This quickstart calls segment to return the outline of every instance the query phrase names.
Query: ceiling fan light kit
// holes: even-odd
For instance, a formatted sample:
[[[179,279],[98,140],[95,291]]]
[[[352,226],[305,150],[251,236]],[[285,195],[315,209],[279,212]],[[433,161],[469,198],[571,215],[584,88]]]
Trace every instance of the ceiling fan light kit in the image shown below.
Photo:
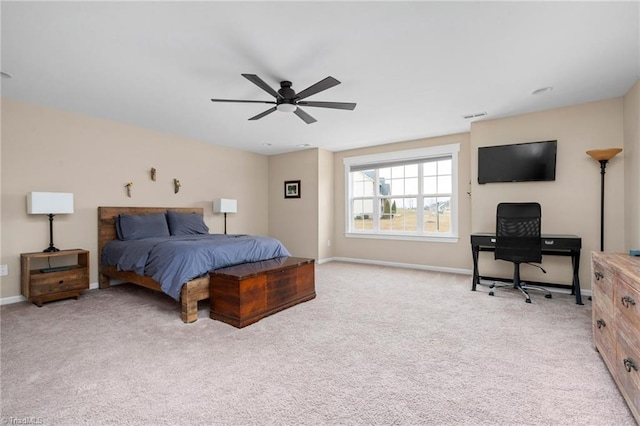
[[[281,112],[292,112],[296,110],[296,105],[288,103],[281,103],[276,106],[276,109]]]
[[[259,77],[253,74],[241,74],[247,79],[275,98],[275,101],[245,100],[211,99],[212,102],[227,102],[258,103],[273,104],[275,106],[253,117],[248,120],[258,120],[275,111],[286,112],[292,112],[308,124],[318,121],[298,106],[317,107],[335,109],[354,110],[357,103],[316,101],[303,101],[303,99],[340,84],[340,81],[330,76],[316,83],[297,94],[292,88],[292,83],[289,81],[281,81],[280,88],[277,92]]]

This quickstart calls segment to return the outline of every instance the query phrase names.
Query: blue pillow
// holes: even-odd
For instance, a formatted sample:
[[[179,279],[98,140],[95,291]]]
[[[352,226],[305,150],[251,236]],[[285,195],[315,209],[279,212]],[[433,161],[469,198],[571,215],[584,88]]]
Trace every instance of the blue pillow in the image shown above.
[[[171,236],[202,234],[209,234],[209,229],[203,220],[203,215],[192,213],[183,213],[172,211],[167,211],[167,219]]]
[[[163,213],[158,213],[154,214],[149,214],[131,215],[119,214],[120,236],[122,240],[134,240],[153,237],[166,237],[170,236],[169,230],[165,214]]]
[[[116,215],[118,216],[114,216],[114,219],[117,237],[119,240],[123,240],[120,224],[120,215]]]

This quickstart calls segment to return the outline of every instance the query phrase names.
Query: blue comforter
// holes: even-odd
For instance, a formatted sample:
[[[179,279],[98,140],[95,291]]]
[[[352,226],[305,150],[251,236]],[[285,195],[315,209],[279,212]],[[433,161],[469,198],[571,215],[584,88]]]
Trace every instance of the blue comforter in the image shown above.
[[[116,266],[119,271],[132,271],[140,275],[150,276],[161,285],[162,291],[179,301],[182,285],[213,270],[244,263],[261,261],[291,255],[288,251],[278,240],[269,237],[237,235],[207,234],[198,235],[159,237],[125,241],[115,240],[110,242],[104,247],[102,255],[102,264]]]

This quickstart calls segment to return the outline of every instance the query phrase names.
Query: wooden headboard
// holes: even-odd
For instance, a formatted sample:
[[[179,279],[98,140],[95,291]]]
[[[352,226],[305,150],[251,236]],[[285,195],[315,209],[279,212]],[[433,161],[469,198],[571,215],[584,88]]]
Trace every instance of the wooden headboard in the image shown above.
[[[117,239],[117,235],[115,225],[115,217],[120,214],[127,214],[134,215],[138,214],[165,213],[169,210],[184,213],[194,213],[203,215],[203,207],[191,207],[177,208],[173,207],[169,208],[165,207],[98,207],[98,263],[100,266],[102,257],[102,251],[104,247],[109,241]]]

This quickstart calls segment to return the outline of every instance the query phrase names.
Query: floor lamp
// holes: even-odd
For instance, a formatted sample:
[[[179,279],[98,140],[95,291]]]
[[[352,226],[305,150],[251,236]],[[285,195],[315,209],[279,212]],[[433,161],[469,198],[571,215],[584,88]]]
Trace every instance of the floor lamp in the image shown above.
[[[599,149],[586,151],[587,154],[600,163],[601,173],[601,212],[600,235],[600,251],[604,251],[604,209],[605,187],[605,171],[607,162],[623,150],[619,148],[609,148],[607,149]]]

